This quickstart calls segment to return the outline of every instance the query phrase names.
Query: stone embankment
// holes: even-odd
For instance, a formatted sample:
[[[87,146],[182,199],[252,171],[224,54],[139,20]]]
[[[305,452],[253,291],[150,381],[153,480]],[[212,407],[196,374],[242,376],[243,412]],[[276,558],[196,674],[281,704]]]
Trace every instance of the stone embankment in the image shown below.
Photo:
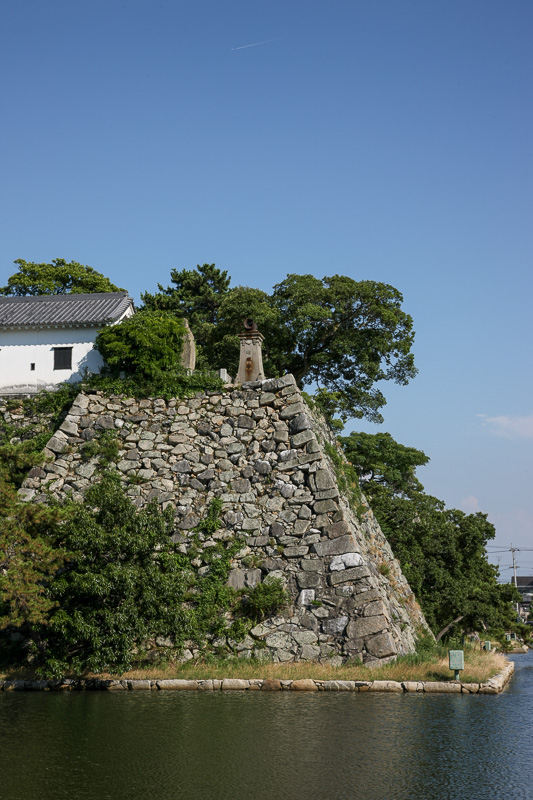
[[[24,398],[12,398],[0,397],[0,432],[3,438],[7,436],[12,443],[17,443],[24,440],[32,439],[47,432],[49,434],[52,428],[53,413],[44,411],[36,412],[29,412],[24,406]]]
[[[100,679],[36,680],[32,681],[16,680],[8,680],[0,683],[0,690],[9,691],[72,691],[81,690],[134,691],[139,690],[194,691],[242,690],[255,691],[338,691],[361,692],[497,694],[503,691],[514,671],[514,664],[510,661],[502,671],[484,683],[410,681],[401,682],[385,680],[368,681],[299,679],[295,680],[260,679],[184,680],[177,679],[161,680],[122,680]]]
[[[185,554],[194,543],[198,573],[210,569],[202,555],[219,542],[243,541],[229,575],[229,585],[242,591],[276,578],[283,580],[291,601],[286,609],[256,625],[240,643],[221,636],[208,644],[215,651],[225,648],[243,657],[264,657],[275,662],[310,660],[339,664],[353,659],[375,667],[414,649],[418,633],[429,631],[412,592],[365,498],[349,498],[344,471],[346,463],[323,419],[309,410],[291,374],[278,379],[251,382],[226,392],[209,392],[185,400],[143,399],[80,393],[44,451],[49,461],[31,471],[20,492],[22,499],[46,503],[49,497],[82,500],[85,490],[99,478],[98,442],[113,437],[117,444],[115,461],[106,467],[115,470],[133,504],[139,509],[152,501],[175,510],[175,543]],[[222,501],[221,528],[210,535],[197,532],[215,497]],[[200,656],[199,643],[187,642],[182,660]],[[173,642],[163,640],[152,645],[171,649]]]

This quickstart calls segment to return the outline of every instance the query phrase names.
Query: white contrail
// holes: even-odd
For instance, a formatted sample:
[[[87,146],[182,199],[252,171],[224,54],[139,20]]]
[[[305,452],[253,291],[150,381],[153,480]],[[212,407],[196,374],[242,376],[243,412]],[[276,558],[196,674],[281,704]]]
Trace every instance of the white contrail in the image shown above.
[[[266,40],[255,43],[245,45],[231,48],[231,51],[234,51],[262,45],[276,40],[274,39],[269,39],[271,40]]]

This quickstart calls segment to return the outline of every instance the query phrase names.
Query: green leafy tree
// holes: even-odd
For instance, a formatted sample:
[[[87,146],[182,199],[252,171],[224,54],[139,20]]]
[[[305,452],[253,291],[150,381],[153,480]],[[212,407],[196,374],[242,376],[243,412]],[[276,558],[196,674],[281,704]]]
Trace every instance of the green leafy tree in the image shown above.
[[[414,336],[411,317],[401,309],[402,295],[392,286],[372,281],[358,281],[339,275],[319,279],[309,275],[290,275],[269,294],[250,287],[230,288],[228,275],[212,265],[204,265],[195,271],[173,271],[171,275],[175,288],[160,289],[160,294],[142,296],[146,309],[161,308],[188,318],[201,354],[201,362],[213,368],[225,367],[235,374],[240,356],[238,335],[245,317],[254,318],[265,337],[264,363],[267,374],[274,376],[289,372],[294,374],[301,388],[308,386],[318,386],[317,400],[330,417],[337,412],[344,421],[350,417],[365,417],[378,422],[383,421],[379,409],[386,404],[385,396],[377,387],[378,382],[391,380],[404,385],[416,374],[411,348]]]
[[[55,575],[48,588],[49,598],[56,603],[47,626],[37,631],[43,642],[42,670],[46,674],[63,674],[69,669],[75,671],[112,669],[121,672],[131,667],[144,642],[157,636],[172,637],[178,650],[188,638],[201,645],[207,635],[218,636],[226,632],[227,624],[223,613],[235,602],[234,591],[226,584],[232,557],[242,546],[242,541],[220,542],[203,553],[202,561],[210,568],[201,575],[195,565],[195,546],[185,555],[172,540],[174,528],[174,513],[172,508],[161,511],[155,501],[139,511],[131,503],[116,475],[107,473],[87,490],[83,504],[72,504],[68,518],[56,531],[54,545],[69,552],[64,569]],[[201,530],[215,530],[219,524],[220,501],[213,501]]]
[[[487,561],[486,545],[495,535],[494,527],[481,512],[468,515],[457,509],[447,509],[442,501],[425,493],[415,473],[417,467],[426,464],[429,459],[422,451],[399,444],[388,434],[371,434],[353,433],[340,439],[346,454],[359,476],[360,483],[404,573],[423,610],[429,625],[436,634],[459,627],[475,630],[485,625],[496,628],[512,625],[513,613],[506,589],[497,583],[498,570]]]
[[[119,481],[107,474],[101,482],[90,487],[86,494],[86,502],[72,507],[70,516],[57,532],[55,545],[71,552],[64,571],[56,575],[49,588],[49,595],[56,605],[46,628],[40,632],[45,645],[44,670],[51,674],[62,674],[69,668],[78,671],[86,669],[101,670],[107,667],[126,669],[131,664],[134,645],[149,636],[166,635],[180,628],[183,614],[178,601],[182,597],[186,575],[171,539],[173,516],[171,512],[160,513],[155,503],[138,512],[125,495]]]
[[[55,605],[48,595],[47,588],[52,578],[63,565],[65,556],[64,551],[53,546],[51,538],[63,516],[59,509],[51,509],[41,504],[33,504],[19,501],[16,491],[33,466],[43,461],[42,448],[50,436],[49,431],[21,441],[17,435],[21,433],[0,419],[0,631],[21,628],[30,633],[36,626],[46,626],[51,611]],[[41,643],[36,636],[36,645]]]
[[[388,495],[383,491],[373,493],[372,507],[395,554],[399,559],[404,573],[421,605],[429,625],[436,634],[455,621],[464,629],[479,630],[482,626],[501,627],[512,624],[513,614],[504,592],[497,582],[498,570],[488,562],[485,548],[488,541],[494,537],[496,532],[484,513],[467,515],[457,509],[446,509],[443,502],[422,492],[415,492],[408,498]]]
[[[143,310],[115,325],[105,327],[98,334],[95,341],[95,346],[112,372],[117,373],[123,371],[128,375],[137,375],[141,380],[158,381],[173,373],[183,372],[181,357],[185,328],[184,323],[173,314],[163,311],[151,311]]]
[[[50,432],[41,434],[33,439],[16,442],[7,441],[2,437],[3,432],[0,428],[0,481],[19,489],[29,470],[43,461],[42,449],[50,437]]]
[[[389,433],[368,434],[363,432],[352,432],[349,436],[339,437],[345,453],[357,472],[362,489],[368,484],[377,484],[385,486],[394,494],[420,491],[424,488],[415,475],[417,467],[427,464],[430,459],[424,452],[411,447],[407,447],[395,441]]]
[[[223,299],[229,291],[230,280],[227,271],[221,271],[212,264],[198,265],[195,270],[182,270],[172,269],[171,274],[171,282],[175,285],[166,287],[158,284],[159,292],[154,294],[146,292],[141,295],[145,310],[171,312],[181,318],[186,318],[195,337],[197,348],[197,364],[199,368],[217,368],[211,357],[210,349],[215,338],[214,331],[218,321],[218,310]]]
[[[372,281],[356,281],[348,277],[337,275],[320,280],[310,275],[292,275],[274,287],[272,302],[279,311],[284,324],[279,338],[280,370],[293,373],[300,386],[315,384],[336,401],[338,412],[343,420],[352,417],[364,417],[379,423],[383,419],[379,410],[386,402],[384,395],[376,386],[377,382],[391,380],[396,383],[407,384],[416,374],[411,348],[414,337],[411,317],[401,309],[402,295],[392,286]]]
[[[65,551],[52,545],[52,535],[57,531],[62,515],[60,509],[51,509],[43,505],[19,502],[15,490],[3,480],[0,484],[0,630],[24,626],[30,630],[47,625],[50,613],[56,605],[47,592],[52,579],[63,565],[66,555]]]
[[[18,259],[14,262],[18,267],[18,271],[9,278],[6,286],[0,288],[0,295],[12,295],[16,296],[37,295],[100,293],[123,291],[110,282],[108,278],[91,267],[80,264],[74,261],[68,263],[63,259],[55,259],[50,263],[43,263],[27,262],[22,259]]]

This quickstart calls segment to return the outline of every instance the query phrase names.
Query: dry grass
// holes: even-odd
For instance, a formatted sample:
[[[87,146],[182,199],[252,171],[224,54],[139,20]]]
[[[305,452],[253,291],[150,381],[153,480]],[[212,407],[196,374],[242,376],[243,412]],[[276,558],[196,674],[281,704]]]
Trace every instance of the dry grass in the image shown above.
[[[453,680],[453,673],[449,670],[447,657],[427,656],[423,658],[415,655],[400,658],[394,662],[373,670],[358,664],[348,664],[336,667],[330,665],[305,662],[277,664],[237,659],[209,663],[163,664],[135,669],[121,674],[107,673],[89,673],[82,676],[69,675],[64,677],[143,679],[214,679],[235,678],[276,679],[287,680],[309,678],[320,680],[348,680],[441,681]],[[483,682],[502,670],[506,663],[506,658],[502,653],[477,651],[468,649],[465,653],[465,670],[461,672],[461,680],[465,682]],[[0,670],[0,679],[35,679],[41,677],[30,669]]]
[[[189,662],[185,664],[168,664],[132,670],[119,676],[109,673],[101,673],[90,677],[137,679],[221,679],[225,678],[258,679],[278,679],[285,680],[309,678],[320,680],[355,680],[436,681],[451,681],[454,676],[448,666],[448,657],[438,657],[430,658],[421,663],[414,663],[418,657],[407,656],[377,669],[372,670],[361,665],[353,664],[336,667],[325,664],[312,664],[303,662],[282,664],[264,663],[238,659],[210,664]],[[506,658],[502,653],[465,651],[465,670],[461,672],[461,680],[467,682],[483,682],[502,670],[506,663]]]

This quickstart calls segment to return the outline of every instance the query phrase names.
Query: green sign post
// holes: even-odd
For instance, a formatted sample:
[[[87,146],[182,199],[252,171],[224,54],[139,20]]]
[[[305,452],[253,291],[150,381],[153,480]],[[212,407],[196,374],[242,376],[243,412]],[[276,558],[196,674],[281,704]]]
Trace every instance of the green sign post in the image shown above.
[[[448,650],[449,658],[449,668],[454,671],[454,676],[456,681],[459,681],[460,678],[459,673],[460,670],[464,670],[464,650]]]

